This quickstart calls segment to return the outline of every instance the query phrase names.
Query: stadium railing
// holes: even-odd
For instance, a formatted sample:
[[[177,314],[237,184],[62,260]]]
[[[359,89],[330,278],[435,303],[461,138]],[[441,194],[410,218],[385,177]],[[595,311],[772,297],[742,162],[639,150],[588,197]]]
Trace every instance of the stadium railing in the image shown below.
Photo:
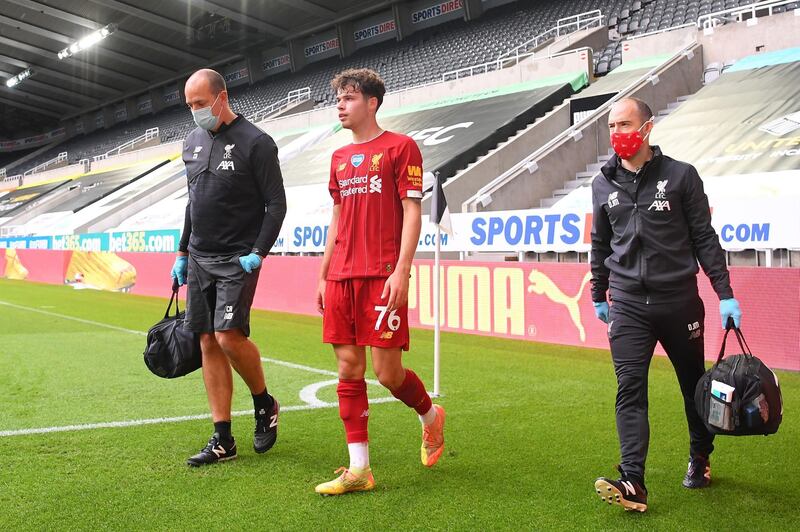
[[[68,152],[60,152],[55,158],[51,159],[40,164],[24,172],[22,175],[26,177],[32,174],[42,172],[48,169],[48,167],[61,163],[67,164],[68,158]]]
[[[521,160],[499,176],[482,187],[471,197],[462,203],[462,212],[477,212],[492,203],[492,195],[524,173],[533,174],[539,169],[539,161],[569,141],[579,141],[583,136],[583,130],[593,124],[607,112],[614,103],[632,93],[635,89],[648,83],[656,85],[659,81],[659,74],[685,58],[694,58],[694,53],[693,49],[698,46],[697,42],[692,42],[675,53],[666,61],[654,67],[592,112],[544,145]]]
[[[93,157],[93,162],[104,160],[110,157],[121,154],[124,151],[132,151],[136,145],[148,142],[159,137],[159,128],[157,127],[146,129],[144,134],[126,142],[104,153]]]
[[[648,32],[640,34],[632,35],[627,37],[622,41],[629,41],[638,39],[658,34],[665,33],[685,28],[692,27],[696,27],[698,23],[689,22],[689,23],[673,26],[666,28],[655,30]]]
[[[311,88],[308,86],[302,88],[293,90],[288,92],[287,96],[256,112],[247,118],[249,120],[254,123],[262,121],[266,119],[271,115],[292,104],[297,103],[311,99]]]
[[[741,22],[750,19],[754,19],[760,16],[772,16],[775,8],[786,5],[797,3],[797,0],[767,0],[743,6],[731,8],[707,14],[699,17],[697,23],[698,28],[705,30],[712,29],[727,22]]]
[[[593,10],[557,20],[556,25],[521,44],[501,54],[495,60],[446,72],[442,76],[441,81],[450,81],[470,76],[494,71],[518,64],[522,60],[536,56],[536,49],[553,40],[557,42],[579,31],[602,25],[604,18],[600,10]]]

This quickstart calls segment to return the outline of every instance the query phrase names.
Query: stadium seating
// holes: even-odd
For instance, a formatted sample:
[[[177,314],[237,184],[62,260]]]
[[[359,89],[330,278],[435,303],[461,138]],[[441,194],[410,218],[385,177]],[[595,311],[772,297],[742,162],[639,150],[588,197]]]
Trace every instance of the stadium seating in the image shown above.
[[[334,105],[335,96],[328,83],[335,73],[347,68],[369,67],[375,69],[383,76],[390,91],[437,80],[447,71],[491,61],[509,49],[522,44],[554,26],[559,18],[595,9],[605,10],[624,2],[620,0],[563,2],[549,0],[545,2],[521,2],[507,5],[486,12],[479,20],[468,23],[460,19],[418,32],[401,42],[388,41],[360,50],[345,60],[334,58],[309,65],[297,73],[284,73],[269,77],[250,86],[233,87],[230,91],[232,107],[246,115],[250,115],[285,97],[289,91],[308,86],[318,106]],[[13,169],[13,173],[21,173],[54,157],[58,152],[68,151],[70,163],[104,153],[142,134],[147,128],[158,127],[162,142],[181,141],[194,126],[190,114],[179,104],[153,115],[148,115],[105,129],[85,135],[78,135]]]
[[[618,0],[561,2],[554,0],[542,2],[518,2],[490,10],[476,21],[467,23],[460,18],[416,33],[399,43],[391,40],[362,49],[344,60],[333,58],[309,65],[297,73],[286,72],[269,77],[254,84],[231,88],[230,93],[233,108],[249,116],[285,97],[289,91],[302,87],[310,87],[312,98],[319,107],[333,105],[335,96],[328,83],[335,73],[346,68],[369,67],[377,70],[385,78],[389,91],[438,80],[447,71],[491,61],[504,52],[527,41],[553,26],[559,18],[599,8],[607,18],[607,24],[611,34],[620,37],[594,53],[595,74],[601,77],[622,64],[622,39],[697,21],[698,17],[712,12],[751,4],[753,0]],[[74,137],[15,167],[9,173],[21,173],[54,157],[58,152],[68,151],[70,163],[101,154],[141,135],[149,128],[158,127],[162,143],[180,141],[194,127],[190,115],[179,105],[99,131]],[[19,158],[19,154],[0,156],[0,168]],[[776,9],[776,13],[798,8],[799,2]]]
[[[637,0],[612,3],[607,13],[608,28],[619,36],[603,48],[594,52],[595,75],[602,76],[621,65],[621,39],[692,23],[696,23],[699,17],[719,11],[753,4],[755,0]],[[772,11],[776,14],[796,9],[800,6],[800,1],[778,7]]]

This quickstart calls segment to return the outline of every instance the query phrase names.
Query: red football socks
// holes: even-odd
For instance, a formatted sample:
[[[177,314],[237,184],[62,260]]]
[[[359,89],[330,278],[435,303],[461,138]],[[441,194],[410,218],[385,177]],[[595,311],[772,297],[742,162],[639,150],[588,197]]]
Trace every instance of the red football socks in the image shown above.
[[[368,424],[369,408],[366,383],[364,379],[340,379],[337,388],[337,392],[339,400],[339,412],[345,428],[347,444],[368,442]]]
[[[423,415],[430,411],[432,406],[432,402],[426,391],[423,383],[413,371],[405,369],[405,378],[400,387],[395,390],[390,390],[394,396],[408,406],[414,409],[419,415]]]

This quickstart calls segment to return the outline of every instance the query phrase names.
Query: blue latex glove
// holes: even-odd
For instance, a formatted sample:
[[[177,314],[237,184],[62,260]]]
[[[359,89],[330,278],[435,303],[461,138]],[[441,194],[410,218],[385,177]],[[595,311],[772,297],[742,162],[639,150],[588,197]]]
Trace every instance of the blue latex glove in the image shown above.
[[[254,253],[250,253],[250,254],[239,258],[239,262],[246,273],[250,273],[260,267],[262,260],[260,256]]]
[[[722,323],[722,328],[725,329],[729,318],[733,318],[735,328],[740,328],[742,313],[738,300],[731,298],[729,299],[720,300],[720,312]]]
[[[177,281],[179,286],[186,284],[186,279],[188,264],[188,258],[185,256],[177,256],[171,271],[171,277]]]
[[[608,323],[609,315],[609,304],[606,302],[593,302],[595,310],[596,317],[605,323]]]

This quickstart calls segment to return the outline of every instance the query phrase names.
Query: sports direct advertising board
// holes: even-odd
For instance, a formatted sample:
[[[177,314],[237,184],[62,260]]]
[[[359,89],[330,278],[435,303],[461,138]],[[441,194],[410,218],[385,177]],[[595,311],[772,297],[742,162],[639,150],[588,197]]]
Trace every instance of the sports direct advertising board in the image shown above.
[[[608,348],[605,324],[596,319],[589,295],[589,275],[587,264],[517,263],[443,261],[441,267],[441,304],[440,325],[447,331],[604,349]],[[63,251],[8,248],[0,253],[0,276],[5,278],[68,285],[78,289],[110,290],[165,297],[169,295],[171,282],[169,275],[175,257],[167,253]],[[800,283],[800,269],[786,269],[732,267],[731,272],[732,286],[744,312],[743,324],[751,349],[771,367],[800,370]],[[261,309],[311,315],[316,315],[315,296],[320,257],[275,257],[264,262],[254,306]],[[409,296],[409,322],[414,327],[433,328],[433,261],[417,260],[412,269]],[[698,286],[706,307],[705,333],[707,358],[715,357],[722,331],[718,313],[718,300],[703,275]],[[457,353],[448,353],[445,336],[442,342],[445,363],[456,363]],[[687,335],[693,332],[692,324],[687,324]],[[421,349],[414,341],[412,333],[412,349]]]

